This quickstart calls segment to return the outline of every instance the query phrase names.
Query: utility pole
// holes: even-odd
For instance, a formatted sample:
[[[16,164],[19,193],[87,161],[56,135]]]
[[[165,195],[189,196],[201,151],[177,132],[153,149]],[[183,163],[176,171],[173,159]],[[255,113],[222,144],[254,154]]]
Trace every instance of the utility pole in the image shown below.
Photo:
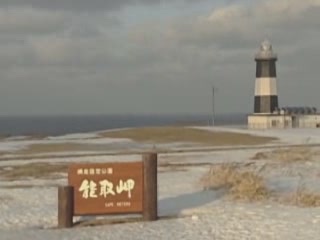
[[[215,121],[215,88],[216,87],[212,86],[212,125],[213,127],[215,123],[214,119]]]

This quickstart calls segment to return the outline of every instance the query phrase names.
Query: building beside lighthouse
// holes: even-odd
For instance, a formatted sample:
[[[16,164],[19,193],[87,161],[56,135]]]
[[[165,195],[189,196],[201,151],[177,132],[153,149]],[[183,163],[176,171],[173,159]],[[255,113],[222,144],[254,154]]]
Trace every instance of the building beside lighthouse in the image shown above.
[[[266,40],[262,42],[259,51],[255,54],[256,70],[256,75],[254,95],[254,102],[253,113],[248,116],[248,128],[253,129],[284,128],[316,128],[320,127],[320,114],[317,113],[317,109],[313,107],[279,107],[278,91],[277,86],[277,78],[276,63],[278,59],[277,54],[274,53],[272,46],[269,41]]]

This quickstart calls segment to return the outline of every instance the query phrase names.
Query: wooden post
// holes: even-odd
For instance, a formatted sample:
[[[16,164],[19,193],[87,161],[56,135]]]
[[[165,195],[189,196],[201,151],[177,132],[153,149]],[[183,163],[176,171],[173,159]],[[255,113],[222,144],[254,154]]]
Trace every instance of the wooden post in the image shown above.
[[[155,153],[152,153],[148,154],[144,154],[143,156],[144,174],[144,195],[143,202],[143,219],[146,221],[154,221],[158,219],[158,198],[157,194],[158,190],[157,185],[157,154]]]
[[[74,190],[72,186],[60,186],[58,189],[58,228],[71,228],[73,225],[73,217],[74,197],[73,199],[74,194]]]

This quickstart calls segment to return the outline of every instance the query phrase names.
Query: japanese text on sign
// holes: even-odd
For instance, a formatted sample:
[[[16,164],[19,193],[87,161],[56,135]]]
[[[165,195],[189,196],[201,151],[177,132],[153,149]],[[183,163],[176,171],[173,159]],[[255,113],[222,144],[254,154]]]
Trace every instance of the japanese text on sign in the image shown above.
[[[114,189],[114,184],[106,179],[103,180],[98,182],[98,183],[92,180],[84,179],[81,184],[80,189],[79,187],[79,192],[82,192],[82,197],[86,199],[91,198],[96,198],[99,196],[97,195],[102,196],[105,198],[109,195],[113,195],[120,194],[123,192],[127,192],[128,194],[128,198],[131,198],[131,192],[134,188],[135,184],[135,181],[131,179],[125,180],[127,181],[120,180],[118,184]],[[98,187],[99,184],[99,189]]]
[[[77,175],[102,175],[109,174],[109,175],[113,174],[113,169],[111,168],[86,168],[82,169],[84,168],[81,168],[77,169]]]

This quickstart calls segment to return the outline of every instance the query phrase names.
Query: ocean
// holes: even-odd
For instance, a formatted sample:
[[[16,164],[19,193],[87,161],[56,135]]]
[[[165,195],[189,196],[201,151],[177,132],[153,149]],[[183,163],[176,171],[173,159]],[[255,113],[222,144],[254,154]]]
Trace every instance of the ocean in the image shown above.
[[[152,126],[175,125],[185,125],[190,124],[205,125],[209,125],[211,121],[211,116],[207,115],[108,115],[78,116],[49,116],[5,117],[0,117],[0,136],[38,135],[53,136],[75,133],[80,133],[120,128]],[[224,114],[224,115],[215,115],[215,125],[242,125],[246,123],[246,114]]]

